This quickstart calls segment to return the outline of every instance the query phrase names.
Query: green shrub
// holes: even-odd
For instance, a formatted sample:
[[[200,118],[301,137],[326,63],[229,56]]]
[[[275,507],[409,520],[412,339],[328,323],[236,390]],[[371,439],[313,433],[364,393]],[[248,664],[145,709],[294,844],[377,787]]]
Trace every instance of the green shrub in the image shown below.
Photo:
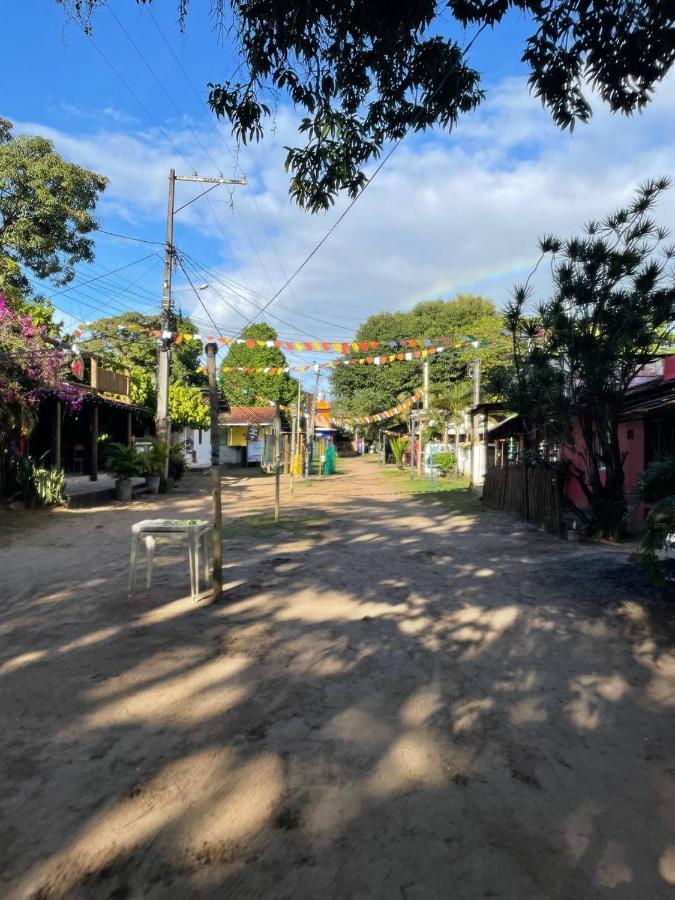
[[[456,454],[453,452],[441,452],[433,454],[432,464],[440,469],[442,475],[446,477],[456,470],[457,463]]]
[[[43,507],[63,504],[65,499],[65,486],[66,482],[64,470],[57,468],[49,468],[36,465],[32,459],[25,457],[17,457],[15,465],[15,475],[20,495],[27,506],[31,507],[37,505]]]
[[[134,447],[129,447],[121,443],[111,442],[104,448],[104,464],[116,479],[121,480],[125,480],[138,475],[143,471],[144,465],[144,460],[142,454]]]
[[[176,444],[172,444],[169,451],[169,474],[175,481],[179,481],[182,477],[186,468],[185,447],[185,442],[181,442]]]
[[[390,449],[396,464],[398,467],[402,467],[405,453],[408,443],[408,437],[397,437],[390,439],[389,444]]]

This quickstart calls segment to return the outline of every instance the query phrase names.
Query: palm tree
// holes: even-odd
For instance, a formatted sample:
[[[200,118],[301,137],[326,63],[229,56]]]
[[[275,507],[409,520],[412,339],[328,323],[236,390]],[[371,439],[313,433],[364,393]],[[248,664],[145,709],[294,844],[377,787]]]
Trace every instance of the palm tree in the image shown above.
[[[444,442],[447,446],[449,427],[454,426],[455,430],[454,453],[458,454],[458,442],[460,426],[464,413],[471,404],[472,394],[472,383],[468,380],[454,381],[446,386],[436,388],[432,395],[432,405],[439,419],[443,420],[445,428]]]

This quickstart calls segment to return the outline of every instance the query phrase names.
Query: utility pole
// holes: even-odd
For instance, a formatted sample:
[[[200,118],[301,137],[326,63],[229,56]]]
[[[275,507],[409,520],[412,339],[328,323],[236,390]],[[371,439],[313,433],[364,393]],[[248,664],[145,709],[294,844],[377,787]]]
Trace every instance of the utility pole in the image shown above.
[[[429,399],[429,383],[430,367],[428,355],[424,360],[423,365],[423,418],[422,414],[419,421],[418,450],[418,460],[417,464],[418,470],[418,476],[422,476],[422,469],[423,451],[422,442],[424,425],[428,423],[428,414],[430,402]]]
[[[473,406],[471,412],[471,458],[470,485],[474,485],[474,472],[477,455],[476,447],[475,418],[474,408],[479,405],[480,401],[481,383],[481,359],[476,357],[473,364],[472,375],[473,373]]]
[[[277,414],[275,422],[274,441],[275,486],[275,509],[274,518],[275,522],[279,522],[280,512],[280,485],[281,463],[281,426],[279,405],[278,402],[276,406]]]
[[[291,449],[291,457],[289,475],[289,485],[291,498],[293,496],[294,474],[294,469],[297,450],[299,442],[300,417],[301,397],[302,386],[300,378],[298,378],[298,387],[297,402],[295,410],[291,412],[292,418]]]
[[[314,392],[312,401],[311,422],[311,432],[308,418],[306,425],[307,432],[306,463],[305,467],[306,473],[308,479],[310,475],[310,461],[313,449],[314,436],[316,423],[316,409],[318,390],[320,378],[320,370],[318,365],[316,365],[316,372]]]
[[[213,501],[213,565],[212,594],[213,602],[217,603],[221,600],[222,592],[222,515],[220,469],[220,450],[218,412],[218,395],[216,377],[216,359],[217,345],[213,343],[208,343],[205,348],[207,356],[207,366],[209,389],[211,458],[211,469],[210,473]]]
[[[183,209],[221,184],[246,185],[247,179],[230,179],[219,177],[184,176],[176,175],[175,170],[171,168],[169,176],[166,233],[162,299],[160,337],[158,343],[156,428],[157,439],[169,445],[170,440],[169,401],[169,390],[171,347],[174,337],[172,322],[171,298],[172,270],[174,262],[175,250],[173,242],[174,216]],[[175,185],[177,181],[209,184],[208,188],[175,210]],[[164,478],[168,473],[168,454],[166,455]]]
[[[170,437],[170,424],[168,414],[168,398],[172,331],[171,326],[171,292],[173,257],[173,237],[175,185],[175,169],[170,169],[169,177],[165,253],[162,295],[162,302],[158,359],[156,429],[156,436],[158,440],[168,445]],[[164,467],[164,479],[168,474],[168,453],[167,451]]]

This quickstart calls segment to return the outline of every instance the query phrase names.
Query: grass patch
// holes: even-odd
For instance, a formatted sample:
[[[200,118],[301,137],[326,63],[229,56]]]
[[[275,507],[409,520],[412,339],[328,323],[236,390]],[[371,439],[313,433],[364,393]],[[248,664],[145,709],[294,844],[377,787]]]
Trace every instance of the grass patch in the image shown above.
[[[442,503],[449,511],[465,514],[476,514],[482,509],[477,498],[469,488],[468,480],[454,478],[441,478],[435,477],[432,482],[428,476],[411,479],[409,473],[409,469],[402,470],[389,466],[381,470],[382,475],[396,481],[395,487],[396,493],[417,495],[431,498]]]
[[[251,534],[259,535],[266,532],[306,533],[322,530],[327,526],[329,519],[328,515],[320,511],[313,512],[309,514],[295,514],[291,512],[285,512],[282,508],[280,521],[275,523],[273,514],[253,514],[241,517],[224,524],[224,536],[228,535]]]

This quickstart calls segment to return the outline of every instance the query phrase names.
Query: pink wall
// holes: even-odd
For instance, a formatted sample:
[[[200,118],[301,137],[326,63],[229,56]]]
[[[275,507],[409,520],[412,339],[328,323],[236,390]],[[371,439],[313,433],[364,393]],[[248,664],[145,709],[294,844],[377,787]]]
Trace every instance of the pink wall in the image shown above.
[[[619,428],[619,438],[621,450],[626,454],[624,463],[625,485],[626,493],[629,494],[645,467],[645,447],[644,424],[642,420],[632,420],[620,423]],[[563,452],[563,457],[577,464],[578,468],[584,468],[579,452],[585,450],[585,444],[579,428],[576,422],[573,427],[574,449],[568,446]],[[581,508],[587,505],[585,496],[577,480],[572,478],[567,482],[565,493],[570,502]],[[637,515],[638,521],[642,521],[643,514],[640,508]],[[672,372],[675,378],[675,364]],[[668,361],[675,358],[669,356]]]
[[[663,376],[664,380],[671,380],[675,378],[675,355],[671,355],[664,358],[664,371]]]

